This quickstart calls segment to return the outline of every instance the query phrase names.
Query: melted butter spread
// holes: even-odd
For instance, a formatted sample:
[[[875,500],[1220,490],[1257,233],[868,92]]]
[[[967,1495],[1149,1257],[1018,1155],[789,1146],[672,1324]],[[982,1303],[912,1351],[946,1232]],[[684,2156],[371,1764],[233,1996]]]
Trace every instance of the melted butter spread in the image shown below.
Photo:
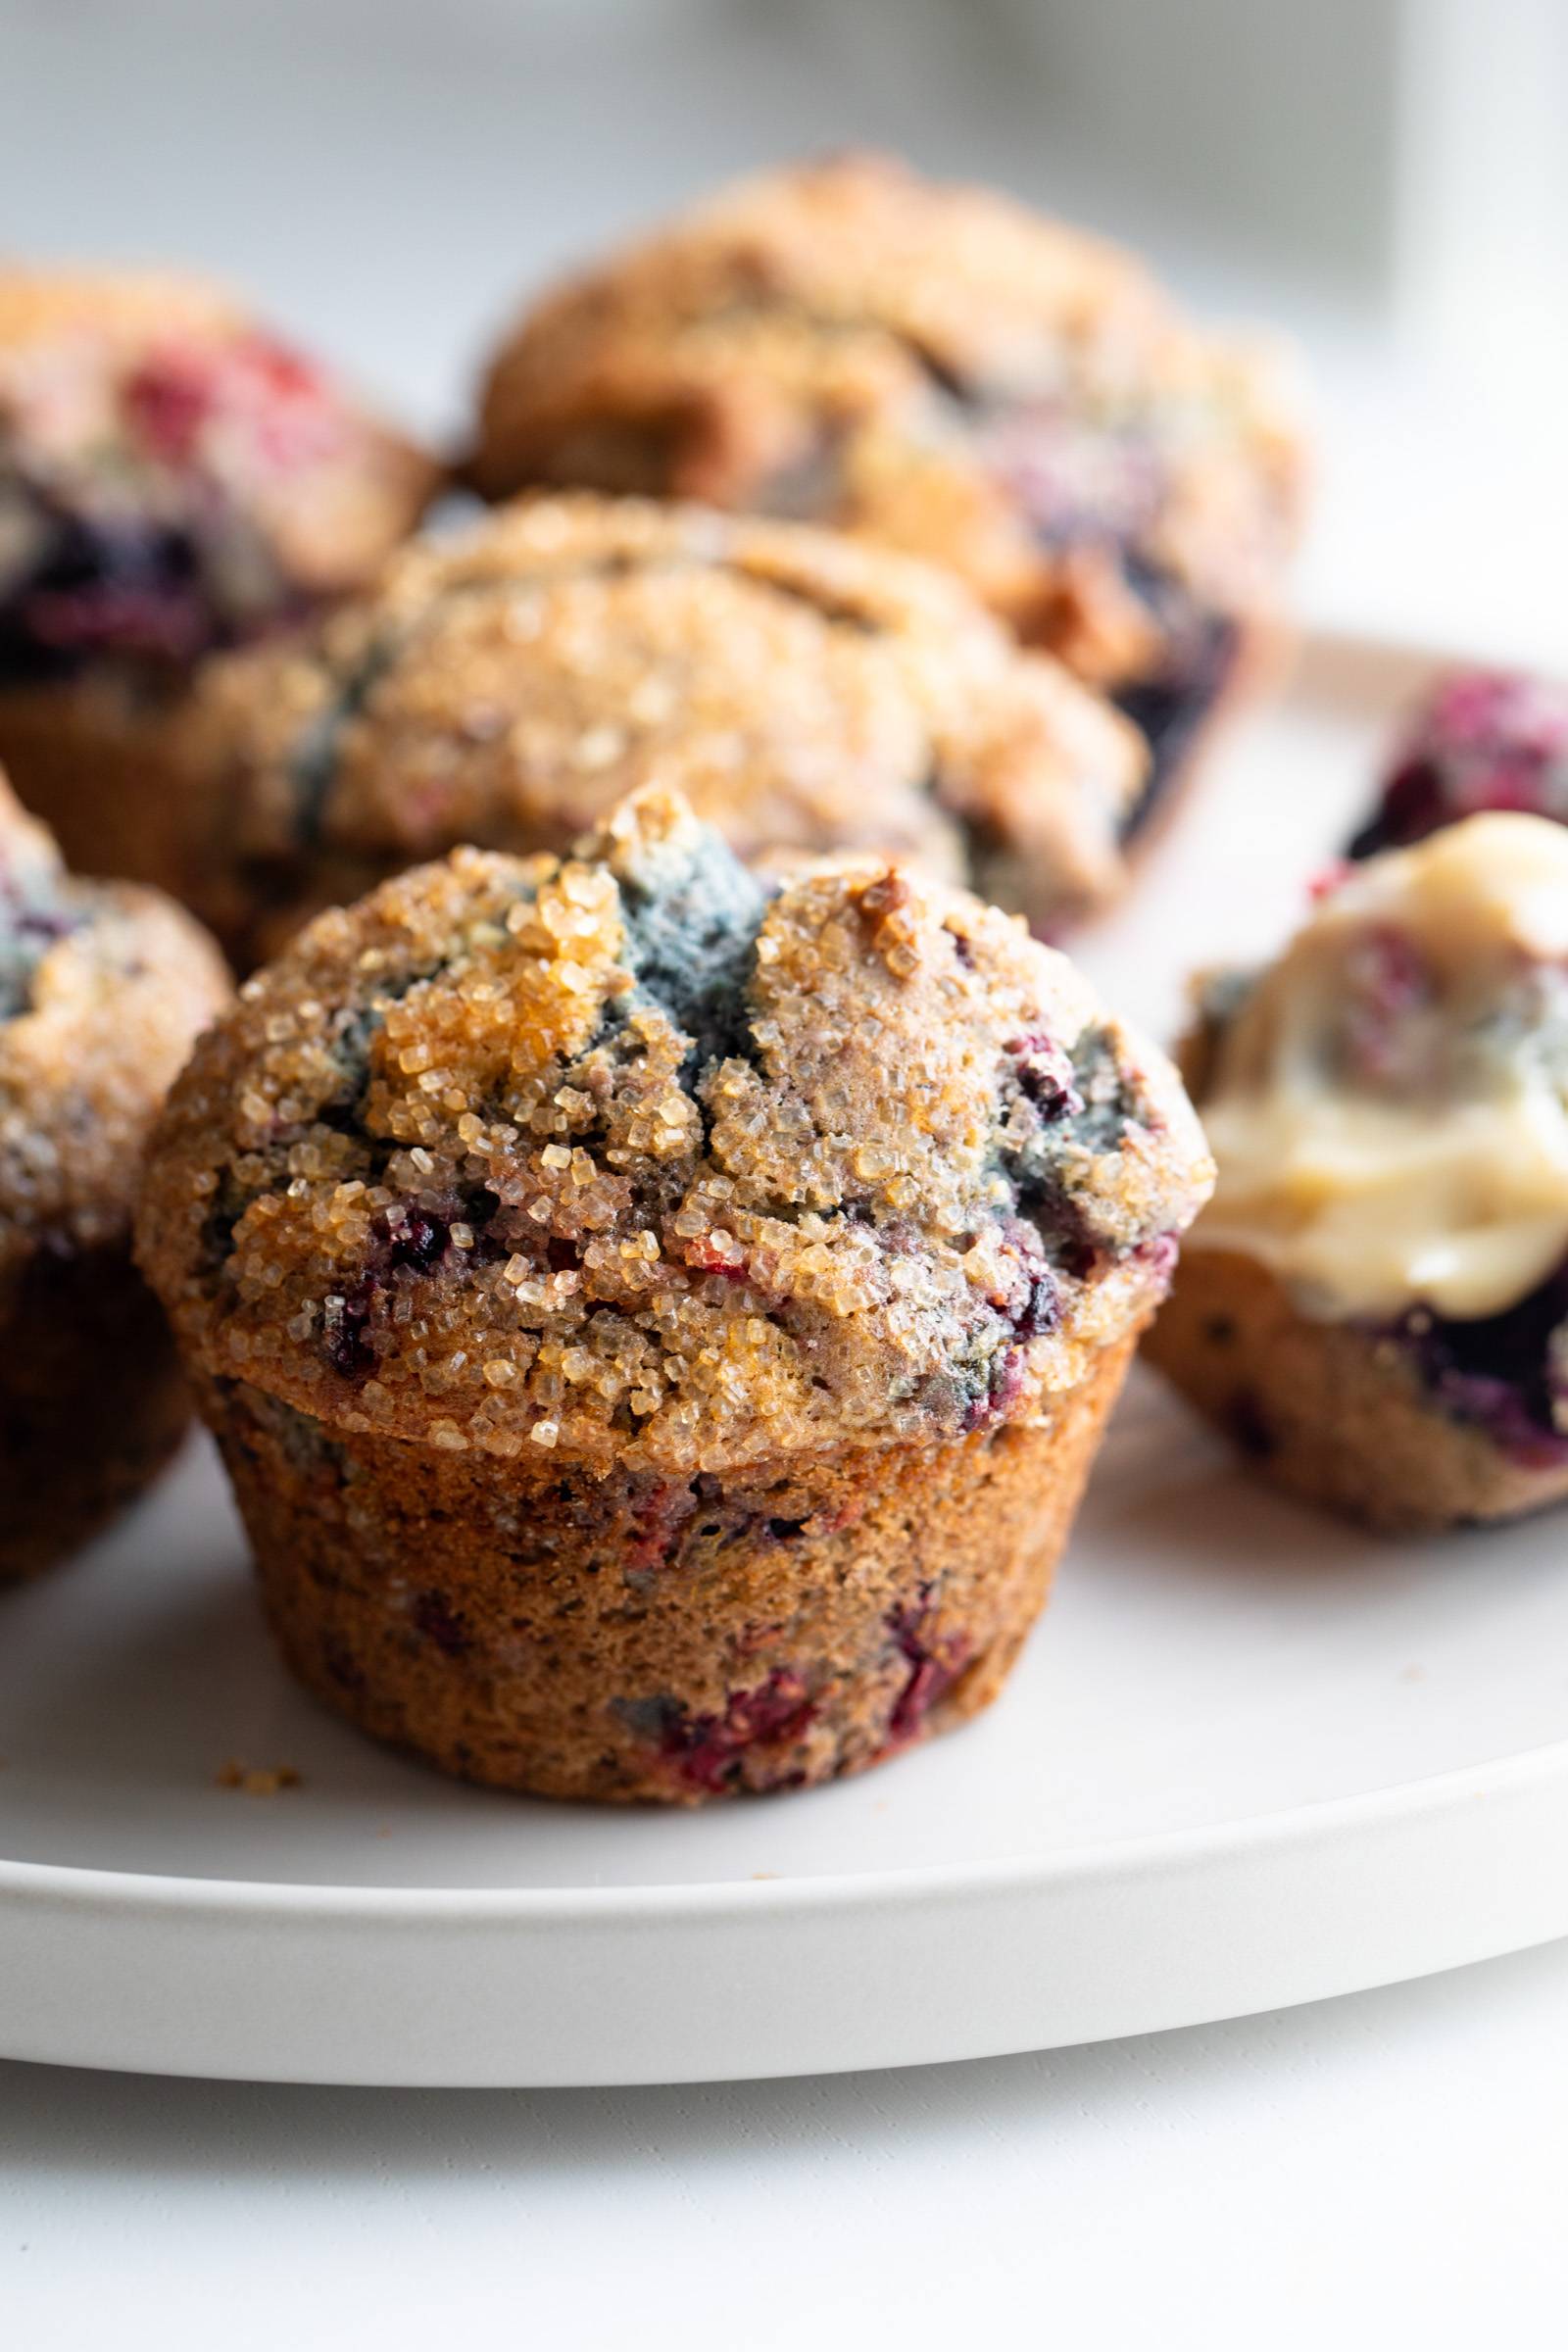
[[[1418,1302],[1453,1319],[1484,1317],[1518,1302],[1568,1256],[1568,829],[1525,814],[1485,814],[1439,833],[1412,850],[1377,858],[1336,890],[1246,997],[1219,1045],[1201,1113],[1219,1172],[1215,1196],[1185,1246],[1232,1249],[1259,1259],[1290,1285],[1302,1310],[1328,1318],[1393,1318]]]

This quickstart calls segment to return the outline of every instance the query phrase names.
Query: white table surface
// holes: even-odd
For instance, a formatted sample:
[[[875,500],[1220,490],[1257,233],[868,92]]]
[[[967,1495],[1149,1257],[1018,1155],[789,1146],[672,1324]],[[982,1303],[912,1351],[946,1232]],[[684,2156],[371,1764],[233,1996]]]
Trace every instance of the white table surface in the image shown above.
[[[0,2066],[0,2343],[24,2352],[451,2343],[666,2347],[1052,2342],[1285,2352],[1298,2344],[1561,2345],[1568,2134],[1568,1945],[1287,2014],[1096,2048],[892,2075],[695,2089],[530,2094],[344,2092],[169,2082]],[[269,304],[433,423],[458,414],[464,363],[515,284],[699,178],[762,154],[866,136],[907,144],[933,165],[998,172],[1030,193],[1064,194],[1017,117],[949,82],[939,107],[906,57],[849,40],[830,66],[779,41],[762,10],[737,10],[695,67],[666,42],[667,9],[599,16],[598,60],[568,41],[569,8],[536,8],[540,41],[519,63],[481,32],[419,57],[416,10],[276,6],[235,74],[237,10],[177,0],[0,0],[0,222],[7,245],[46,252],[192,255],[261,288]],[[1444,382],[1283,293],[1273,304],[1311,335],[1325,416],[1323,506],[1302,587],[1315,618],[1562,662],[1561,459],[1532,425],[1539,395]],[[1189,282],[1229,291],[1227,272],[1193,256]],[[1166,222],[1150,234],[1181,266]]]
[[[1568,1946],[1556,1945],[1415,1984],[1262,2018],[1075,2051],[889,2074],[689,2089],[527,2093],[333,2092],[0,2068],[0,2335],[20,2352],[109,2345],[117,2352],[483,2345],[684,2352],[711,2344],[792,2352],[814,2346],[1034,2345],[1294,2352],[1299,2346],[1559,2348],[1563,2337],[1563,2183],[1568,2171]]]

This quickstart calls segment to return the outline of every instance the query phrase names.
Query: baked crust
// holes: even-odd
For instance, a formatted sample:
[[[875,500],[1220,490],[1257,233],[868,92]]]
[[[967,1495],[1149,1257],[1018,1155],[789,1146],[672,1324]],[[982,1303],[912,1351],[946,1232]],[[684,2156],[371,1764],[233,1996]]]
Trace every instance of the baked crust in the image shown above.
[[[1125,875],[1117,835],[1144,764],[1135,731],[1053,662],[1021,653],[949,575],[824,533],[683,508],[578,496],[520,503],[458,537],[414,545],[393,559],[373,592],[337,612],[313,639],[210,664],[171,749],[168,801],[194,828],[185,886],[244,961],[279,944],[306,915],[462,842],[517,852],[562,851],[629,791],[653,780],[680,790],[744,858],[779,864],[851,849],[906,856],[942,878],[993,884],[1041,930],[1054,930],[1115,894]]]
[[[65,875],[43,829],[25,820],[0,781],[0,1579],[35,1573],[84,1538],[162,1466],[188,1419],[188,1403],[164,1320],[130,1262],[129,1232],[142,1150],[155,1114],[194,1037],[228,1000],[227,976],[212,944],[180,910],[138,889],[79,884]]]
[[[943,1445],[843,1449],[744,1475],[671,1480],[614,1470],[602,1477],[438,1453],[427,1446],[329,1431],[241,1384],[207,1392],[204,1407],[235,1483],[271,1626],[294,1672],[325,1703],[362,1729],[466,1780],[555,1797],[687,1804],[817,1784],[883,1761],[972,1717],[997,1696],[1040,1609],[1130,1351],[1129,1340],[1101,1356],[1082,1386],[1052,1398],[1044,1418]]]
[[[126,1244],[145,1137],[193,1041],[229,1000],[228,976],[212,943],[187,915],[156,895],[131,886],[85,884],[64,874],[45,832],[24,819],[0,779],[0,1284],[39,1249],[67,1252]]]
[[[1201,1248],[1184,1254],[1170,1295],[1144,1343],[1149,1359],[1272,1481],[1311,1504],[1327,1505],[1372,1528],[1395,1533],[1432,1532],[1522,1515],[1568,1497],[1568,1461],[1535,1468],[1505,1453],[1486,1432],[1442,1409],[1424,1391],[1415,1367],[1396,1341],[1351,1324],[1307,1318],[1269,1269],[1237,1252]]]
[[[1301,504],[1305,458],[1297,399],[1277,351],[1194,330],[1133,257],[982,188],[932,184],[885,158],[851,155],[740,182],[542,299],[502,343],[484,383],[470,477],[490,497],[541,482],[677,496],[825,520],[953,566],[1021,632],[1099,683],[1124,689],[1167,672],[1195,626],[1221,615],[1245,631],[1273,613]]]
[[[0,267],[0,756],[23,799],[56,829],[71,863],[185,893],[182,859],[187,811],[172,808],[164,730],[198,662],[213,651],[291,628],[365,580],[414,524],[440,480],[433,462],[211,285],[172,274],[33,271]]]
[[[178,509],[168,472],[193,463],[208,497],[216,490],[247,514],[275,564],[280,585],[314,602],[357,584],[409,530],[440,481],[431,458],[275,335],[223,288],[175,271],[38,270],[0,266],[0,484],[27,474],[66,498],[107,449],[165,475],[144,485],[162,517]],[[202,441],[209,420],[220,425],[220,444]]]
[[[70,1555],[146,1489],[174,1452],[191,1420],[190,1399],[166,1320],[122,1243],[68,1255],[37,1251],[4,1284],[0,1305],[0,1584],[30,1578]]]
[[[214,826],[204,780],[179,759],[177,725],[183,691],[121,671],[0,690],[0,766],[24,784],[27,806],[46,822],[72,871],[151,888],[201,913],[204,902],[204,849]]]
[[[1145,1317],[1167,1284],[1173,1242],[1208,1190],[1210,1163],[1174,1070],[1104,1009],[1069,962],[971,898],[868,859],[817,867],[769,896],[675,796],[647,790],[564,861],[460,851],[313,923],[195,1051],[157,1130],[141,1209],[140,1253],[190,1355],[210,1374],[247,1380],[329,1423],[514,1458],[530,1444],[592,1467],[723,1472],[782,1453],[963,1433],[980,1419],[1026,1418]]]

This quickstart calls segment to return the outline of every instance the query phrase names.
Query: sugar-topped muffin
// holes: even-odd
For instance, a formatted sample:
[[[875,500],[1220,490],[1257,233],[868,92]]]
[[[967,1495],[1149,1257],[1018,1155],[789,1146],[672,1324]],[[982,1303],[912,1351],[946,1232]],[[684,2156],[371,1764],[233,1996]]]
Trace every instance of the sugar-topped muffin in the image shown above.
[[[211,818],[196,901],[243,963],[254,961],[321,906],[351,900],[393,872],[463,843],[524,852],[564,849],[630,790],[655,781],[679,789],[747,860],[854,849],[907,855],[944,878],[971,880],[1052,929],[1114,893],[1123,878],[1118,817],[1138,790],[1143,756],[1133,729],[1051,660],[1022,654],[956,581],[925,566],[806,528],[587,495],[519,503],[458,536],[411,546],[311,639],[212,664],[180,732],[181,799]]]
[[[501,345],[484,386],[470,475],[489,496],[544,483],[650,493],[827,522],[954,566],[1016,630],[1114,695],[1147,735],[1152,755],[1145,796],[1127,813],[1129,831],[1147,817],[1270,630],[1301,502],[1302,445],[1295,401],[1276,353],[1196,331],[1133,257],[986,189],[931,183],[884,157],[858,155],[772,172],[730,187],[537,302]]]
[[[1350,844],[1349,855],[1358,860],[1392,848],[1409,847],[1444,826],[1491,809],[1533,813],[1568,824],[1568,685],[1540,676],[1500,670],[1461,669],[1440,676],[1402,730],[1371,814]]]
[[[1534,815],[1472,816],[1409,850],[1374,858],[1330,891],[1278,961],[1260,975],[1208,985],[1189,1071],[1218,1166],[1215,1197],[1193,1232],[1170,1303],[1149,1343],[1154,1361],[1271,1476],[1297,1493],[1383,1527],[1431,1527],[1510,1515],[1568,1495],[1568,832]]]
[[[142,1260],[172,1316],[236,1485],[275,1631],[305,1682],[359,1724],[466,1777],[552,1794],[672,1800],[815,1782],[871,1762],[981,1707],[998,1690],[1040,1605],[1107,1408],[1210,1175],[1198,1126],[1171,1067],[1104,1012],[1067,960],[969,896],[868,858],[808,871],[769,892],[675,796],[647,790],[564,860],[459,851],[312,923],[198,1050],[161,1124],[139,1230]]]
[[[227,980],[215,948],[183,913],[147,891],[77,883],[66,873],[47,832],[24,816],[0,779],[0,1582],[40,1570],[88,1535],[161,1467],[186,1424],[189,1406],[164,1321],[131,1263],[129,1230],[140,1156],[150,1123],[194,1036],[228,1000]]]
[[[73,864],[178,886],[183,812],[168,808],[156,744],[163,715],[204,655],[289,627],[365,579],[416,519],[436,482],[432,464],[220,291],[196,278],[140,272],[47,272],[0,266],[0,752],[24,800],[54,826]]]

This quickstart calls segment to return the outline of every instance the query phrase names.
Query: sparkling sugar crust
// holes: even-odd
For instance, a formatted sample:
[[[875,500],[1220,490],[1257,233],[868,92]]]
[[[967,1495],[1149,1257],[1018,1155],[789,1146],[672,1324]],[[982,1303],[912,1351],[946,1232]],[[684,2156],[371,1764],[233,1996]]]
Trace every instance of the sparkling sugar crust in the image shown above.
[[[1145,665],[1150,619],[1106,554],[1120,540],[1215,609],[1244,615],[1270,605],[1299,510],[1304,463],[1298,396],[1275,351],[1197,332],[1132,256],[983,188],[929,183],[887,158],[854,154],[752,178],[726,189],[540,302],[502,345],[485,387],[473,476],[492,495],[530,481],[585,481],[809,515],[949,561],[1029,634],[1056,646],[1082,674],[1112,678]]]
[[[794,879],[771,899],[675,795],[647,791],[564,861],[461,851],[314,923],[200,1048],[172,1097],[155,1148],[140,1235],[141,1257],[189,1349],[212,1372],[243,1379],[340,1428],[387,1431],[454,1449],[714,1471],[841,1444],[951,1435],[1030,1413],[1152,1310],[1211,1173],[1196,1122],[1170,1065],[1105,1016],[1069,963],[974,900],[868,859]]]
[[[352,897],[400,866],[464,842],[514,851],[564,850],[630,791],[654,780],[680,790],[743,857],[860,848],[912,856],[930,871],[958,880],[991,856],[1007,860],[1032,920],[1053,921],[1107,894],[1122,878],[1116,830],[1142,777],[1142,749],[1132,728],[1048,658],[1024,655],[956,582],[913,563],[803,527],[586,495],[518,503],[455,538],[412,546],[391,561],[375,590],[334,615],[310,642],[238,656],[210,667],[183,731],[182,755],[224,831],[218,865],[266,873],[273,890]]]
[[[68,1251],[125,1242],[142,1148],[155,1113],[196,1035],[229,999],[227,976],[212,945],[189,917],[150,891],[74,881],[64,872],[46,831],[25,818],[0,779],[0,1287],[40,1246]]]

